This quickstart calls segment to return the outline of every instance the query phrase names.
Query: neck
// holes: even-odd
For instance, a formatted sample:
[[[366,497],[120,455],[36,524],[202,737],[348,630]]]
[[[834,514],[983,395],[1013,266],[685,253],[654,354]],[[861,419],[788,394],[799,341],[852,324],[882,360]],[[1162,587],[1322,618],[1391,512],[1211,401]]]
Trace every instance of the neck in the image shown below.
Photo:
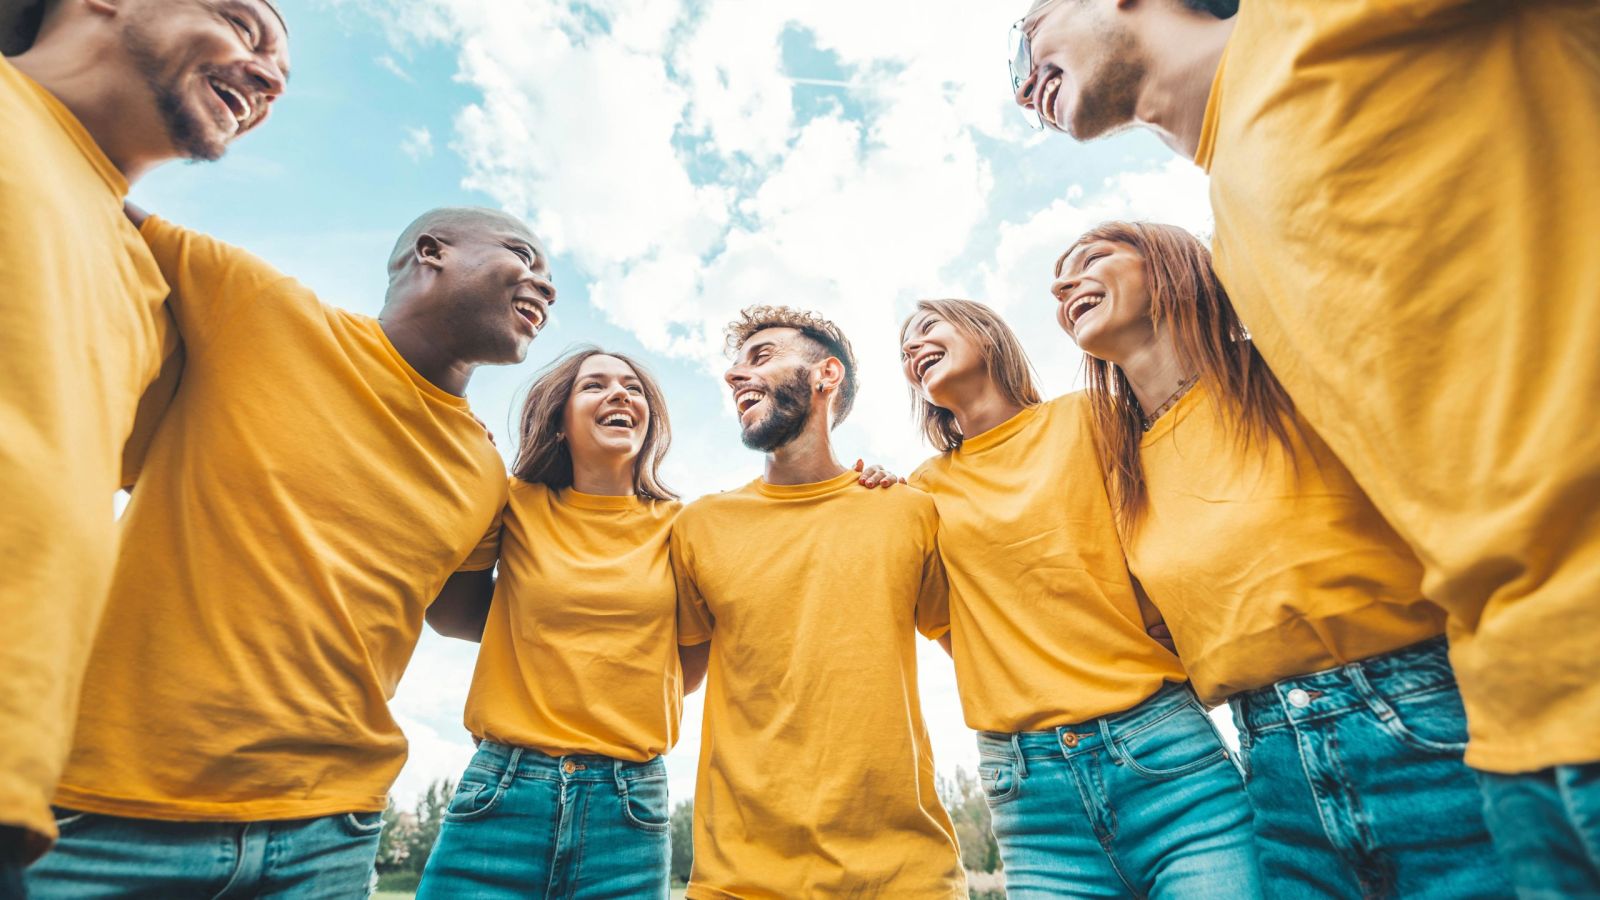
[[[580,459],[574,453],[573,464],[573,488],[582,493],[600,496],[633,496],[636,492],[634,486],[634,466],[637,456],[624,456],[620,454],[606,454],[604,459]]]
[[[1216,19],[1208,14],[1177,10],[1152,22],[1144,41],[1155,50],[1147,55],[1149,70],[1136,107],[1135,120],[1154,131],[1172,150],[1192,160],[1196,156],[1212,87],[1228,40],[1233,31],[1234,19]]]
[[[825,411],[814,411],[811,421],[804,432],[794,440],[766,454],[764,481],[770,484],[779,485],[809,484],[826,481],[847,471],[834,456],[830,435],[827,429],[827,416]]]
[[[379,322],[387,338],[401,356],[418,374],[437,387],[455,396],[464,396],[466,388],[476,366],[461,359],[437,341],[438,327],[420,317],[408,315],[405,309],[393,303],[380,314]]]
[[[1193,375],[1180,364],[1176,352],[1163,341],[1153,340],[1130,353],[1126,358],[1114,361],[1129,380],[1142,411],[1147,415],[1156,410],[1176,393]]]
[[[981,380],[981,387],[970,396],[949,400],[947,407],[955,418],[962,435],[966,437],[973,437],[988,431],[1012,418],[1022,411],[1023,407],[1006,398],[992,379],[985,376]]]
[[[43,39],[28,51],[9,60],[18,69],[47,90],[72,113],[111,162],[131,184],[174,155],[162,119],[144,79],[126,67],[106,64],[108,59],[121,59],[121,49],[105,41],[90,42]]]

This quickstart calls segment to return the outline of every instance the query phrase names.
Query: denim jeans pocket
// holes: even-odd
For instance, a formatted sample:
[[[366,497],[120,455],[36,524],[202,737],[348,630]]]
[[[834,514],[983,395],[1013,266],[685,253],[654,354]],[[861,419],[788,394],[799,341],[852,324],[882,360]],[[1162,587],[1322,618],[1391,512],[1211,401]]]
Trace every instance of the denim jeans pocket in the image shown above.
[[[988,759],[982,759],[978,768],[980,786],[986,801],[991,808],[1014,800],[1020,792],[1020,780],[1013,762]]]
[[[505,791],[499,781],[488,783],[473,780],[473,771],[470,767],[453,793],[444,815],[445,821],[460,822],[469,821],[486,816],[498,806]]]
[[[1204,712],[1196,706],[1183,706],[1162,718],[1126,735],[1117,737],[1112,741],[1113,752],[1133,773],[1149,778],[1165,779],[1184,775],[1227,760],[1226,748]]]
[[[380,833],[384,825],[382,812],[353,812],[339,815],[336,818],[338,824],[345,833],[354,838],[366,838]]]
[[[1388,711],[1379,713],[1379,722],[1384,731],[1409,748],[1425,753],[1461,757],[1466,749],[1468,737],[1465,711],[1458,691],[1451,688],[1442,688],[1400,697],[1385,697],[1379,692],[1379,709]]]
[[[619,781],[619,797],[624,818],[632,826],[653,833],[665,832],[670,828],[668,790],[668,779],[664,774],[632,779],[625,778]]]

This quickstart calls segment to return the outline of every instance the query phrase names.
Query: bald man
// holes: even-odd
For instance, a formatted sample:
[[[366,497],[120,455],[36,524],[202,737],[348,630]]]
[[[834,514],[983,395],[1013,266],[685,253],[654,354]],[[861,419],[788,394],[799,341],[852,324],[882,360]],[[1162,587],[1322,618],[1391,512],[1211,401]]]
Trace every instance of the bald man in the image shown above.
[[[274,8],[263,0],[0,0],[0,44],[19,55],[0,61],[0,498],[0,617],[8,637],[0,643],[0,895],[16,890],[21,864],[45,850],[55,833],[49,802],[67,752],[83,666],[107,595],[115,549],[112,497],[118,485],[118,458],[134,422],[136,404],[175,342],[163,303],[168,290],[154,259],[121,211],[130,184],[163,162],[179,158],[216,159],[235,139],[261,125],[288,78],[287,34]]]
[[[173,290],[170,303],[188,354],[183,376],[151,441],[129,506],[108,608],[88,667],[72,753],[56,799],[61,843],[27,874],[28,889],[38,898],[212,896],[227,886],[242,896],[366,896],[389,788],[405,760],[407,743],[387,706],[419,636],[425,611],[451,574],[492,566],[506,487],[504,464],[462,395],[476,366],[522,362],[555,297],[544,250],[523,222],[489,210],[447,209],[428,212],[404,231],[390,259],[387,300],[376,320],[322,304],[310,290],[247,253],[151,216],[139,228]]]

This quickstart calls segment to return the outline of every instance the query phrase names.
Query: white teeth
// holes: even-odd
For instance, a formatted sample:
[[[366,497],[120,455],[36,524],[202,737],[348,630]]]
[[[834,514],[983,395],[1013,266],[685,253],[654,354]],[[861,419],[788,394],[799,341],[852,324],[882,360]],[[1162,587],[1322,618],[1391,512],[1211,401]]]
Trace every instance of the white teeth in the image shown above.
[[[1084,297],[1074,302],[1069,311],[1069,319],[1075,323],[1088,311],[1099,305],[1104,299],[1104,295],[1096,294]]]
[[[943,359],[945,355],[943,352],[933,352],[923,357],[917,364],[917,375],[920,381],[932,366]]]
[[[235,114],[236,121],[241,124],[251,116],[252,110],[251,104],[243,94],[230,86],[213,78],[210,83],[218,90],[224,93],[236,102],[241,112]]]
[[[632,418],[624,414],[613,414],[602,420],[601,424],[607,426],[616,426],[631,427],[634,425]]]
[[[741,414],[757,403],[765,396],[763,392],[751,389],[739,391],[734,397],[736,406]]]

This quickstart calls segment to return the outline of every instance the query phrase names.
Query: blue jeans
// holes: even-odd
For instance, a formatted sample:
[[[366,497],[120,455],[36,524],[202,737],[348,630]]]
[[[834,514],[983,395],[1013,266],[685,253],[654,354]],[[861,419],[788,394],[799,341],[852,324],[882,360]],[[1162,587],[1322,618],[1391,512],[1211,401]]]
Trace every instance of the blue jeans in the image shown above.
[[[1530,900],[1552,900],[1581,897],[1600,898],[1600,762],[1581,765],[1561,766],[1532,773],[1508,775],[1480,772],[1485,814],[1498,850],[1520,897]]]
[[[594,755],[552,757],[539,752],[484,741],[466,769],[446,812],[439,840],[426,865],[417,900],[481,900],[535,897],[568,900],[608,898],[667,898],[670,860],[669,817],[665,763],[660,757],[640,764]]]
[[[1503,898],[1511,889],[1496,859],[1483,818],[1476,780],[1462,760],[1467,738],[1465,715],[1442,637],[1359,662],[1285,680],[1235,697],[1231,702],[1238,725],[1266,887],[1273,898]]]
[[[380,812],[349,813],[310,819],[240,823],[172,822],[56,810],[60,839],[54,850],[25,871],[26,886],[33,900],[89,900],[96,898],[175,900],[182,898],[280,898],[284,900],[344,900],[367,897],[375,880],[374,865],[382,822]]]
[[[1066,897],[1242,898],[1261,897],[1251,827],[1251,814],[1238,771],[1200,704],[1186,686],[1170,685],[1133,709],[1080,725],[1016,734],[979,733],[980,781],[990,807],[1011,900]]]

